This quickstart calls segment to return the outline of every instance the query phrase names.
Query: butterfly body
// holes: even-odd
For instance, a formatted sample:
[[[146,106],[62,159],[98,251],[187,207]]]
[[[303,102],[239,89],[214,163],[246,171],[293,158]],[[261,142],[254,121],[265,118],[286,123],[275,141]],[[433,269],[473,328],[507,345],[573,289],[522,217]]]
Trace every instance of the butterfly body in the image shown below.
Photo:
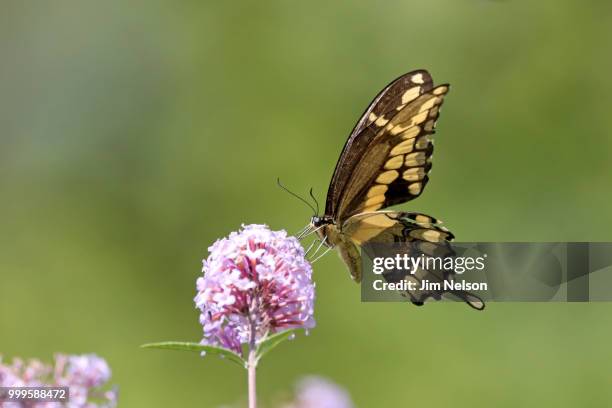
[[[434,218],[419,213],[384,210],[385,208],[412,200],[421,194],[429,180],[428,174],[432,166],[433,143],[431,137],[434,133],[441,106],[449,89],[449,84],[435,86],[429,73],[424,70],[416,70],[400,76],[381,91],[370,104],[355,126],[346,142],[335,168],[327,194],[325,214],[311,218],[309,231],[315,231],[322,244],[330,248],[336,248],[347,266],[354,281],[361,282],[362,270],[360,249],[368,244],[405,243],[406,251],[414,249],[431,253],[449,250],[453,235]],[[429,297],[440,298],[440,293],[408,293],[413,303],[421,304]],[[482,309],[484,305],[481,300],[466,293],[454,293],[475,308]],[[430,271],[423,271],[421,275],[399,277],[403,279],[428,279]]]
[[[358,246],[349,236],[345,234],[339,229],[331,218],[327,217],[320,217],[314,216],[311,220],[311,228],[315,230],[320,241],[324,243],[327,247],[336,249],[348,268],[352,279],[358,283],[361,281],[362,273],[361,257]]]

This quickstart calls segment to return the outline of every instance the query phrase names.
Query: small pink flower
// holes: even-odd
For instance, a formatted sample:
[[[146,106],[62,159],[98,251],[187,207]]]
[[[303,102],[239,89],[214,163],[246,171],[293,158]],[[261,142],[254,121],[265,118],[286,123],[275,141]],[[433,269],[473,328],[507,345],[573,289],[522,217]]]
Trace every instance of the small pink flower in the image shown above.
[[[105,360],[93,354],[88,354],[86,355],[68,356],[67,373],[67,377],[71,383],[83,385],[87,387],[98,387],[105,383],[110,379],[111,373],[110,369]]]

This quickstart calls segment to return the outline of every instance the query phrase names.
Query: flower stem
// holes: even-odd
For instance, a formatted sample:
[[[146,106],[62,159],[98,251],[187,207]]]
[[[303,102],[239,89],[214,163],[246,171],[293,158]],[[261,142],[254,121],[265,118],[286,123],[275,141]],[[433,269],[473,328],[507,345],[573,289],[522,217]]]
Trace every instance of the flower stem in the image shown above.
[[[248,394],[249,408],[256,408],[257,405],[256,400],[256,368],[257,364],[256,355],[256,350],[250,349],[248,357]]]

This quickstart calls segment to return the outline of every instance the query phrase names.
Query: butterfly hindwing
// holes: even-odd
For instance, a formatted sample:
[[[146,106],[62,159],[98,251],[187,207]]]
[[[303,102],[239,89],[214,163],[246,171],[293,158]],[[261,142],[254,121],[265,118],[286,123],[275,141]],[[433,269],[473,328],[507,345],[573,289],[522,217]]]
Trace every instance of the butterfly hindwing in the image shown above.
[[[437,258],[444,259],[456,255],[450,243],[454,237],[450,231],[442,226],[440,222],[432,217],[418,213],[386,211],[359,214],[349,218],[342,230],[372,258],[376,256],[394,257],[398,254],[405,254],[414,259],[421,257],[426,258]],[[432,262],[430,267],[422,266],[412,273],[405,270],[390,270],[383,273],[383,278],[389,282],[397,283],[403,280],[413,282],[415,289],[406,291],[404,295],[413,303],[421,305],[429,298],[440,299],[445,294],[450,294],[461,299],[474,308],[480,310],[484,308],[484,302],[474,294],[463,291],[456,291],[420,289],[422,281],[442,283],[453,278],[455,274],[453,270],[449,270],[438,267]]]
[[[442,225],[440,221],[430,216],[418,213],[390,211],[377,211],[375,212],[367,212],[355,215],[349,218],[342,227],[343,233],[347,235],[356,243],[361,246],[369,242],[388,243],[420,241],[440,245],[445,245],[454,239],[454,235]]]

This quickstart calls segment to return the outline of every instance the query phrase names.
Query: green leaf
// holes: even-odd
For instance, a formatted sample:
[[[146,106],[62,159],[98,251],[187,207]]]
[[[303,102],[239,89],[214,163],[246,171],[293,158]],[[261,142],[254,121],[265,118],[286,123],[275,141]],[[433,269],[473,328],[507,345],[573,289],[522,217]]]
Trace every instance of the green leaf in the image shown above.
[[[244,368],[246,363],[242,357],[233,351],[223,348],[199,344],[200,343],[185,342],[170,341],[166,342],[152,343],[142,345],[141,348],[148,348],[163,349],[183,351],[197,352],[199,353],[204,352],[211,355],[218,355],[221,357],[238,364]]]
[[[295,334],[296,330],[288,330],[268,336],[261,342],[259,344],[257,348],[257,360],[260,360],[264,355],[284,341],[292,338]]]

